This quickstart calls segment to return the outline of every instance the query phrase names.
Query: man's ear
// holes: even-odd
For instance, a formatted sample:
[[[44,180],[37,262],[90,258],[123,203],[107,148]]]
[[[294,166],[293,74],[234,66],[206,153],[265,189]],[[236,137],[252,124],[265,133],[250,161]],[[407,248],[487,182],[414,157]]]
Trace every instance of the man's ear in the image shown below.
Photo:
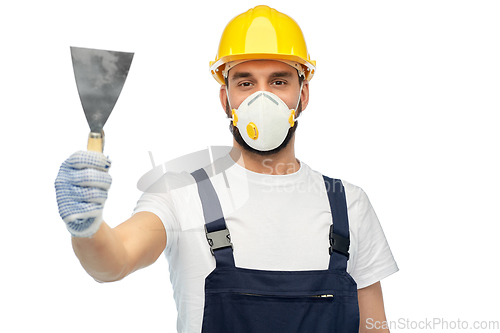
[[[227,99],[227,92],[226,85],[221,85],[219,95],[221,104],[224,110],[226,109]]]
[[[302,110],[303,112],[306,108],[308,104],[309,100],[309,81],[304,79],[301,94],[301,100]]]
[[[227,114],[227,105],[228,101],[227,86],[225,85],[221,85],[219,95],[221,104],[225,113],[226,113],[228,117],[231,117],[231,115]]]

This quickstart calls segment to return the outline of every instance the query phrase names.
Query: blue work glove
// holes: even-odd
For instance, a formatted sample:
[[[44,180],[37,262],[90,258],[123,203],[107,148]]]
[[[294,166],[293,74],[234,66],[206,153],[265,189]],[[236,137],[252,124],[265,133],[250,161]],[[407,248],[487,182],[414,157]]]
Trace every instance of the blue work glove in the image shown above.
[[[78,151],[69,157],[61,166],[55,182],[56,195],[59,209],[59,213],[71,234],[76,237],[91,237],[99,228],[103,220],[102,215],[103,207],[107,196],[107,192],[111,184],[111,176],[107,173],[111,164],[109,159],[101,153],[92,151]]]

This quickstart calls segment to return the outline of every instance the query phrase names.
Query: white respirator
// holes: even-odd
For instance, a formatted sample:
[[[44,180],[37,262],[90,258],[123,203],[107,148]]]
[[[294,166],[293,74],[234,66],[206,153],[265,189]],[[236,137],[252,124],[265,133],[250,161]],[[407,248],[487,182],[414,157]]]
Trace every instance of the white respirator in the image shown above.
[[[290,109],[279,97],[272,93],[265,91],[257,91],[245,99],[240,105],[238,109],[232,109],[232,117],[233,125],[238,128],[243,140],[251,147],[260,151],[268,151],[276,148],[282,144],[288,133],[289,128],[294,126],[295,118],[295,109]],[[297,104],[297,108],[300,101],[300,95]]]

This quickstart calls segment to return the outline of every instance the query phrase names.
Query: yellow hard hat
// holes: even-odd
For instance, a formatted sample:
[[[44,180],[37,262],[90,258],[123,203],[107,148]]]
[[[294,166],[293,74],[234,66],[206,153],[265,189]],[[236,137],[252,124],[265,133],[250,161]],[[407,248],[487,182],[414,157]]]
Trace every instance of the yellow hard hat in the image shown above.
[[[225,84],[223,73],[227,63],[237,63],[247,60],[266,59],[283,61],[295,67],[302,72],[307,80],[311,80],[316,68],[316,62],[310,58],[302,31],[297,23],[289,16],[267,6],[261,5],[237,16],[230,21],[223,32],[215,60],[210,62],[210,70],[213,77],[221,84]]]

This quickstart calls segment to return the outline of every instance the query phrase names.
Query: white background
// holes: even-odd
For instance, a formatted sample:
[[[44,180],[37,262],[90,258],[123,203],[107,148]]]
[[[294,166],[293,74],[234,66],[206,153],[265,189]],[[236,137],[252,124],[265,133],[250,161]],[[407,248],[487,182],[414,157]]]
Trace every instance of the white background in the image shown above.
[[[353,182],[368,193],[401,271],[382,282],[388,319],[417,321],[438,318],[449,321],[500,320],[498,275],[500,178],[498,114],[500,109],[500,3],[496,1],[287,1],[268,1],[267,4],[293,17],[303,29],[312,59],[317,60],[317,73],[311,83],[310,106],[303,112],[296,136],[296,156],[321,173]],[[75,84],[69,46],[75,46],[136,52],[125,87],[106,126],[106,153],[112,160],[113,183],[103,218],[114,227],[129,217],[141,193],[136,187],[137,179],[152,168],[148,152],[152,152],[157,164],[214,145],[231,145],[232,139],[218,99],[219,86],[208,73],[208,61],[214,59],[222,30],[232,17],[260,3],[253,1],[86,1],[11,1],[1,5],[0,80],[3,137],[1,171],[3,189],[0,252],[1,305],[0,328],[1,332],[175,332],[176,314],[166,260],[163,256],[153,265],[113,284],[98,284],[84,272],[72,250],[69,236],[58,214],[53,183],[61,163],[76,150],[86,148],[88,129]]]

